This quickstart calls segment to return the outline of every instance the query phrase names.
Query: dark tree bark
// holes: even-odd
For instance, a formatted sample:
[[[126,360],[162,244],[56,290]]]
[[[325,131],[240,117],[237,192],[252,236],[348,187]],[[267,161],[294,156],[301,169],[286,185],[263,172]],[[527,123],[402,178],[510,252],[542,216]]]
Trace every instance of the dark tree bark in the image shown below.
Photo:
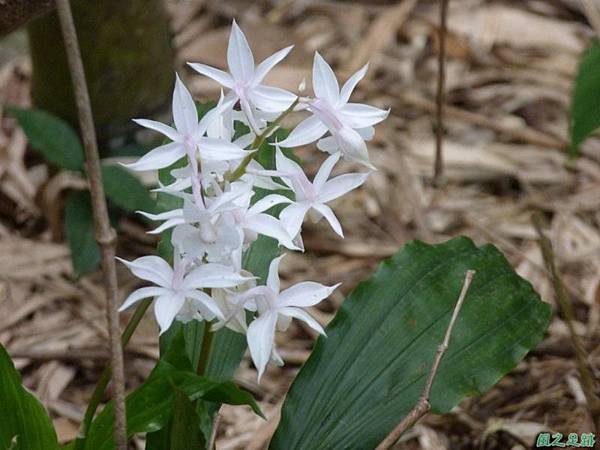
[[[150,116],[162,110],[168,103],[174,81],[174,58],[167,18],[161,0],[72,0],[72,6],[98,134],[101,142],[132,129],[131,118]],[[30,22],[27,29],[33,66],[32,95],[35,106],[64,118],[73,124],[77,125],[77,115],[65,53],[56,12],[53,11]]]

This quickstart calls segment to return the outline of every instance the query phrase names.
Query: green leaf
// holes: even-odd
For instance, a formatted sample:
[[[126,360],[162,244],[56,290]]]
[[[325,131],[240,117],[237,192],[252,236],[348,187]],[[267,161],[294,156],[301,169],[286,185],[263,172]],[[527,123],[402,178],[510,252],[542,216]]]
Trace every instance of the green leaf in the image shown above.
[[[181,390],[175,388],[174,414],[171,421],[170,432],[170,443],[169,450],[178,450],[201,449],[207,447],[199,425],[199,418],[196,412],[196,407]]]
[[[600,72],[597,67],[600,67],[600,41],[594,40],[585,52],[579,64],[574,86],[572,97],[570,116],[570,144],[569,154],[571,158],[577,157],[579,153],[579,148],[586,138],[588,137],[600,127],[600,97],[597,92],[600,92]]]
[[[314,450],[373,449],[416,404],[422,391],[437,348],[442,341],[468,269],[474,269],[476,273],[453,332],[448,351],[441,363],[432,389],[431,402],[434,413],[445,413],[465,397],[482,394],[514,367],[542,337],[550,319],[550,306],[542,302],[529,283],[518,276],[500,252],[490,244],[479,248],[466,238],[456,238],[437,246],[415,241],[408,244],[392,258],[383,262],[372,278],[360,284],[348,298],[327,329],[327,337],[320,337],[310,357],[293,382],[283,407],[281,421],[270,445],[271,450],[309,449]]]
[[[91,203],[89,193],[81,191],[73,191],[68,196],[65,209],[65,217],[64,221],[65,233],[71,252],[71,259],[76,276],[80,276],[91,271],[97,267],[100,261],[100,251],[96,242]]]
[[[127,433],[130,437],[137,433],[153,432],[161,429],[169,424],[174,412],[174,405],[176,401],[176,392],[180,391],[192,402],[203,398],[209,401],[250,406],[257,414],[261,414],[260,410],[254,399],[250,393],[242,390],[231,382],[219,382],[188,372],[177,370],[167,362],[160,362],[146,381],[137,389],[127,396],[126,402],[127,420]],[[113,406],[111,401],[92,424],[86,443],[86,449],[95,450],[110,450],[114,448],[112,428],[113,416]]]
[[[6,449],[11,448],[17,450],[51,450],[59,448],[55,431],[46,411],[40,402],[22,386],[20,374],[16,369],[10,357],[2,345],[0,347],[0,449]]]
[[[139,178],[126,169],[121,166],[104,164],[101,167],[103,183],[106,197],[119,207],[128,211],[141,211],[150,212],[154,211],[155,206],[155,202],[150,196],[148,191]]]
[[[61,119],[45,111],[32,109],[22,109],[15,107],[8,107],[7,111],[16,119],[26,135],[32,148],[39,152],[51,163],[61,168],[76,171],[82,170],[84,159],[84,154],[81,142],[75,130],[67,123]]]

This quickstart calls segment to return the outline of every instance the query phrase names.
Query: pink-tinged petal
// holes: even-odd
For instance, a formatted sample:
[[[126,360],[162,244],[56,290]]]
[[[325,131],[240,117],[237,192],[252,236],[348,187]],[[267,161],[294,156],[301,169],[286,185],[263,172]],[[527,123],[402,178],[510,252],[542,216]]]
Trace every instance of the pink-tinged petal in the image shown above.
[[[261,234],[277,240],[279,244],[291,250],[300,250],[293,242],[289,234],[281,222],[274,217],[267,214],[259,214],[247,219],[246,220],[243,225],[244,229],[248,229],[258,234]]]
[[[247,332],[247,339],[248,345],[253,362],[257,369],[259,383],[269,361],[273,345],[277,315],[276,311],[268,311],[250,323]]]
[[[266,282],[266,286],[272,290],[275,294],[279,293],[280,287],[279,270],[279,266],[281,261],[285,255],[282,255],[278,257],[273,259],[270,264],[269,269],[268,276]]]
[[[189,290],[185,292],[186,297],[192,298],[200,303],[203,308],[209,311],[212,315],[220,320],[224,320],[225,318],[221,310],[215,300],[207,294],[201,291],[195,290]],[[205,317],[205,319],[212,320],[212,318]],[[207,314],[203,314],[204,317]]]
[[[198,124],[198,116],[196,107],[193,99],[190,93],[176,73],[176,83],[174,91],[172,105],[174,122],[177,129],[180,134],[193,134]]]
[[[307,281],[296,284],[285,290],[280,293],[277,307],[305,307],[314,306],[329,296],[340,284],[337,284],[333,286],[327,286],[311,281]]]
[[[383,110],[369,105],[356,103],[349,103],[340,108],[339,115],[340,119],[348,126],[352,128],[363,128],[372,126],[386,119],[389,114],[389,110]]]
[[[212,79],[220,84],[225,87],[231,89],[234,84],[232,77],[227,73],[221,70],[204,64],[198,63],[188,63],[189,66],[196,71],[201,74]]]
[[[310,207],[310,205],[303,203],[295,203],[285,208],[280,214],[280,220],[282,224],[291,236],[296,236],[300,231],[304,218]]]
[[[281,204],[286,204],[293,203],[293,201],[287,197],[279,194],[269,194],[256,202],[250,207],[248,211],[248,215],[252,215],[265,212],[274,206]]]
[[[135,303],[143,299],[163,295],[168,291],[164,288],[160,287],[144,287],[138,289],[134,291],[130,294],[119,308],[118,311],[123,311],[131,306]]]
[[[183,306],[185,300],[183,296],[179,295],[167,294],[168,295],[163,295],[155,299],[154,304],[154,312],[156,320],[159,325],[161,334],[168,330],[176,316]]]
[[[338,103],[340,94],[338,82],[334,73],[331,68],[318,52],[315,52],[313,67],[313,89],[316,97],[327,100],[331,105],[335,105]]]
[[[292,45],[278,51],[264,60],[257,66],[252,80],[252,84],[255,85],[260,84],[264,78],[271,69],[288,55],[294,46]]]
[[[340,155],[339,153],[336,153],[327,158],[323,163],[319,169],[313,181],[313,185],[315,190],[319,192],[329,177],[334,166],[339,161]]]
[[[369,176],[369,173],[354,173],[350,174],[344,174],[327,181],[319,191],[318,198],[321,203],[326,203],[339,197],[355,189],[363,184]]]
[[[185,276],[183,284],[184,289],[219,288],[233,287],[253,279],[250,277],[246,277],[234,272],[231,267],[219,264],[209,263],[211,264],[203,264],[198,267]]]
[[[252,53],[245,36],[237,24],[234,19],[232,25],[227,52],[227,58],[229,69],[233,77],[237,81],[249,81],[252,79],[254,72],[254,61]]]
[[[144,171],[155,170],[167,167],[180,159],[187,154],[183,144],[175,142],[172,142],[156,148],[147,153],[134,163],[128,164],[122,164],[126,167],[132,170],[139,171]]]
[[[311,143],[322,137],[328,130],[326,125],[322,123],[320,119],[314,115],[304,120],[293,129],[286,139],[278,143],[282,148],[293,148]]]
[[[296,99],[297,96],[283,89],[279,88],[259,85],[252,88],[249,93],[251,102],[259,109],[266,112],[275,113],[279,113],[284,111],[289,108]]]
[[[176,130],[169,126],[160,122],[146,119],[133,119],[134,122],[141,126],[158,132],[162,134],[170,139],[175,142],[180,142],[181,138],[180,134]]]
[[[299,308],[291,307],[280,308],[279,312],[280,314],[296,318],[303,321],[308,325],[314,330],[320,334],[325,336],[326,334],[324,330],[320,324],[311,316],[306,312]]]
[[[144,256],[132,261],[128,261],[118,257],[115,258],[124,264],[125,264],[134,275],[139,278],[154,283],[159,286],[167,288],[170,288],[173,277],[173,270],[169,264],[163,259],[157,256]]]
[[[341,105],[347,103],[350,97],[356,86],[364,77],[368,69],[369,64],[367,63],[350,77],[343,86],[340,93],[339,104]]]
[[[198,145],[201,159],[209,161],[223,161],[234,160],[246,157],[250,153],[233,144],[221,139],[205,137],[198,140]]]
[[[329,223],[336,234],[343,238],[344,237],[342,228],[340,223],[333,211],[329,206],[322,204],[314,204],[312,207],[320,213]]]

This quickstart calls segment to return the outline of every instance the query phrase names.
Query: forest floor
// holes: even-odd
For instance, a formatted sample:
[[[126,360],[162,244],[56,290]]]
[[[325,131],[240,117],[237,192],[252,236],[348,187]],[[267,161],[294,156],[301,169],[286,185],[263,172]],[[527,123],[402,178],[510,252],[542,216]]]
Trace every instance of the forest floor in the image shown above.
[[[311,311],[324,326],[330,321],[345,295],[411,238],[439,242],[461,234],[499,247],[521,275],[529,280],[556,312],[545,338],[514,371],[483,396],[465,400],[447,416],[429,416],[403,437],[397,449],[530,449],[540,431],[579,433],[591,430],[565,320],[556,311],[554,295],[531,222],[533,211],[542,211],[550,224],[547,233],[554,245],[558,265],[575,307],[575,327],[597,367],[600,357],[600,139],[589,139],[573,169],[566,166],[568,115],[572,86],[579,57],[594,35],[578,0],[452,0],[449,21],[444,153],[445,183],[439,189],[432,185],[435,139],[435,106],[438,1],[404,0],[396,4],[383,1],[183,1],[169,0],[168,5],[179,64],[192,61],[223,67],[230,23],[235,17],[246,33],[258,61],[287,44],[296,44],[293,54],[269,74],[268,83],[295,91],[304,77],[309,81],[313,51],[321,52],[343,80],[369,60],[371,69],[354,98],[392,110],[388,120],[379,127],[370,147],[373,164],[379,168],[366,185],[334,205],[347,235],[342,242],[322,223],[306,225],[305,254],[291,254],[283,264],[284,283],[310,279],[328,284],[344,283],[334,296]],[[103,292],[100,273],[73,279],[68,246],[60,239],[60,209],[65,192],[75,184],[68,176],[52,176],[27,147],[25,137],[10,118],[0,118],[0,336],[23,374],[25,384],[40,397],[51,413],[62,442],[74,438],[82,412],[107,358]],[[260,385],[247,356],[235,380],[255,394],[268,421],[256,417],[249,409],[224,407],[217,445],[220,450],[261,450],[273,432],[284,393],[310,352],[315,335],[296,322],[288,333],[277,337],[286,366],[269,368]],[[29,106],[30,63],[25,51],[1,51],[0,103]],[[126,352],[128,389],[145,379],[158,357],[156,324],[148,314]],[[155,242],[135,217],[122,218],[119,253],[129,257],[153,252]],[[180,69],[198,99],[215,99],[218,85]],[[140,283],[119,268],[122,298]],[[309,172],[314,173],[321,155],[302,151]]]

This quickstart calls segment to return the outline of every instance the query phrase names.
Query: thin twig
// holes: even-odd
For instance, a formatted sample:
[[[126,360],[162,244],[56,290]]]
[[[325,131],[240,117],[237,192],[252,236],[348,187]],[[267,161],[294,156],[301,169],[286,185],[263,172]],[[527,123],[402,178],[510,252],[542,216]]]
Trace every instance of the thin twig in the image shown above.
[[[543,220],[540,214],[537,213],[532,216],[532,222],[539,236],[539,244],[545,264],[549,272],[557,300],[569,331],[582,384],[588,407],[596,432],[600,432],[600,399],[596,392],[596,382],[592,371],[590,367],[589,357],[578,335],[577,335],[573,324],[574,320],[574,314],[571,300],[556,266],[553,248],[550,239],[543,233]]]
[[[423,391],[417,403],[407,415],[381,443],[377,446],[376,450],[386,450],[390,448],[397,442],[401,435],[411,427],[430,410],[431,406],[429,399],[432,387],[439,368],[440,363],[448,348],[450,339],[457,319],[463,304],[474,275],[475,271],[469,269],[466,273],[463,285],[457,302],[454,309],[442,343],[438,348],[426,383]]]
[[[447,24],[448,6],[449,0],[440,0],[439,36],[437,89],[436,96],[436,150],[433,181],[434,185],[439,186],[442,180],[443,172],[443,123],[444,102],[445,98],[446,58],[446,46]]]
[[[207,448],[207,450],[215,450],[216,439],[218,432],[218,428],[219,428],[222,417],[220,410],[215,414],[213,421],[211,433]]]
[[[93,119],[88,91],[69,0],[57,0],[56,3],[72,81],[82,137],[86,157],[87,175],[89,180],[96,236],[101,252],[103,274],[107,300],[106,307],[109,331],[113,389],[114,413],[114,427],[115,449],[126,450],[127,446],[125,407],[123,354],[120,336],[117,298],[118,292],[115,259],[116,235],[110,224],[101,176],[100,163]]]

